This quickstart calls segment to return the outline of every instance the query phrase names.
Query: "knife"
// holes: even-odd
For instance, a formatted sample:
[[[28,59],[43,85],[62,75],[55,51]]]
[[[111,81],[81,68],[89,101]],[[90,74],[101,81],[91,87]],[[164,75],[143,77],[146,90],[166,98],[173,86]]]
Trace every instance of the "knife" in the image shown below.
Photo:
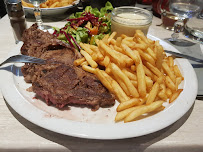
[[[167,50],[164,50],[165,52],[173,55],[179,57],[185,58],[193,61],[198,62],[203,64],[203,59],[196,58],[191,56],[179,53]]]

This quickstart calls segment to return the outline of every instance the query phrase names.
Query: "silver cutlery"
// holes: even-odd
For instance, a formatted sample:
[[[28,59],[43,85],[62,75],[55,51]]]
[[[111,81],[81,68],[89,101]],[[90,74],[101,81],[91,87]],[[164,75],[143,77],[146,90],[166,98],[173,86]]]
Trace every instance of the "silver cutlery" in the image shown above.
[[[167,50],[164,50],[165,52],[173,55],[177,57],[180,57],[188,59],[193,61],[198,62],[203,64],[203,59],[196,58],[191,56],[180,53],[175,52]]]
[[[14,55],[16,56],[12,56],[10,57],[6,60],[0,64],[0,66],[1,66],[7,63],[33,63],[44,64],[47,62],[44,60],[39,58],[23,55]]]
[[[168,38],[164,40],[167,40],[173,44],[173,45],[186,47],[187,46],[192,46],[196,44],[196,43],[183,39],[177,39],[175,40],[171,38]]]

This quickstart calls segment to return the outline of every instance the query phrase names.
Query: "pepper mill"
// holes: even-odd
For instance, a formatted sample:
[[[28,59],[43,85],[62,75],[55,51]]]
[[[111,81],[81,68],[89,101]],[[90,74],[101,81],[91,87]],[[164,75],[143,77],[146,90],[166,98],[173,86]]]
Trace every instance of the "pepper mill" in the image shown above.
[[[16,44],[20,41],[21,41],[22,35],[24,31],[27,27],[26,21],[25,19],[25,15],[22,7],[21,0],[5,0],[4,3],[5,1],[6,8],[10,21],[10,23],[12,27]]]

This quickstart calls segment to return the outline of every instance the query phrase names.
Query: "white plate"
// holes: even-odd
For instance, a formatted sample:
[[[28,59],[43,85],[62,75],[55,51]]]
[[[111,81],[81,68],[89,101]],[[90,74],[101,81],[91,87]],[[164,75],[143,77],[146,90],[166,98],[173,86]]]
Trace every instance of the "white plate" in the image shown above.
[[[155,132],[164,128],[170,125],[182,117],[190,108],[193,104],[195,100],[197,93],[197,80],[196,75],[190,63],[185,59],[176,59],[175,61],[184,76],[184,82],[180,85],[184,90],[176,100],[171,104],[166,104],[166,109],[156,114],[151,116],[134,122],[126,123],[121,122],[119,123],[115,123],[114,120],[116,114],[116,110],[117,103],[114,107],[108,108],[100,108],[98,111],[94,112],[87,108],[80,108],[72,107],[68,110],[61,111],[56,108],[51,106],[47,106],[43,101],[38,100],[34,98],[34,93],[25,91],[31,85],[25,83],[20,73],[20,64],[15,64],[12,68],[13,73],[5,70],[0,70],[1,79],[0,80],[2,93],[9,105],[18,113],[26,119],[37,125],[52,131],[66,135],[84,138],[97,139],[120,139],[140,136]],[[178,52],[176,49],[164,41],[160,40],[160,42],[166,49]],[[20,45],[13,50],[11,55],[19,53]],[[148,37],[157,41],[158,39],[152,36]]]
[[[50,8],[41,8],[42,12],[42,15],[45,15],[50,16],[62,14],[64,13],[69,9],[75,6],[79,3],[80,0],[75,0],[77,1],[73,1],[75,2],[71,5],[66,6],[62,7]],[[29,14],[33,14],[33,8],[29,7],[25,7],[23,6],[25,12],[28,12]]]

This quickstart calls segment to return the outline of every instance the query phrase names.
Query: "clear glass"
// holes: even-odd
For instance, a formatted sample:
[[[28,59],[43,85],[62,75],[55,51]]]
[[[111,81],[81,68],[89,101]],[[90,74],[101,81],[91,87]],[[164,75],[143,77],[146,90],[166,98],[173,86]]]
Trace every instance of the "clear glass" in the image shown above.
[[[34,8],[33,12],[34,10],[34,16],[35,16],[38,27],[40,30],[46,30],[51,29],[51,27],[46,25],[47,26],[43,25],[42,16],[42,12],[40,6],[40,4],[45,2],[48,0],[24,0],[25,2],[33,4]]]
[[[128,36],[134,36],[136,28],[142,30],[145,35],[147,34],[150,24],[151,26],[152,18],[152,13],[144,9],[139,8],[137,7],[133,7],[128,6],[124,7],[120,7],[114,8],[111,14],[111,29],[112,31],[116,31],[118,36],[122,34],[124,34]]]
[[[156,0],[158,1],[157,4],[157,12],[159,12],[161,16],[162,21],[162,25],[165,29],[170,30],[174,30],[174,24],[178,19],[178,17],[174,15],[174,14],[169,11],[169,4],[170,0]]]
[[[186,24],[184,32],[185,36],[195,41],[199,42],[203,44],[203,9],[202,12],[196,17],[194,17],[188,20],[187,24]]]
[[[200,7],[198,1],[199,0],[170,0],[169,8],[172,13],[178,17],[178,20],[175,22],[174,27],[174,33],[170,36],[173,37],[169,40],[173,41],[177,41],[178,37],[179,37],[179,33],[183,31],[184,27],[184,25],[183,20],[186,19],[194,17],[200,11]]]

